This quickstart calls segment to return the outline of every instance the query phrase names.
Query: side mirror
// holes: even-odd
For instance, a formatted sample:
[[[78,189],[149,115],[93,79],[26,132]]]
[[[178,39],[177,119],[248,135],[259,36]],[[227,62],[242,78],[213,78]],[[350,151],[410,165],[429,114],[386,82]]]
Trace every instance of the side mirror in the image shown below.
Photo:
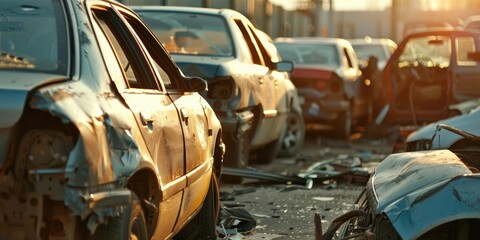
[[[208,86],[207,81],[202,78],[198,77],[187,77],[186,80],[187,81],[188,91],[195,92],[199,92],[208,90]]]
[[[276,70],[284,72],[292,72],[293,70],[293,62],[289,61],[283,61],[275,63],[275,66]]]

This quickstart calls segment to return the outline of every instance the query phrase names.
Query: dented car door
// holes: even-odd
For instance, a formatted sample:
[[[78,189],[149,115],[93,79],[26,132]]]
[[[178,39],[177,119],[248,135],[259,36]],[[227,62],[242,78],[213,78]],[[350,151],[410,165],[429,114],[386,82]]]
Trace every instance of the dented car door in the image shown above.
[[[132,51],[142,52],[139,45],[128,45],[124,39],[129,39],[131,43],[137,42],[132,33],[122,35],[123,39],[118,39],[122,26],[109,19],[108,11],[96,10],[95,15],[99,24],[120,59],[127,81],[126,88],[119,90],[126,103],[132,111],[146,145],[158,172],[162,195],[163,200],[159,207],[169,209],[168,214],[158,216],[157,226],[162,226],[155,235],[165,237],[175,228],[175,222],[170,219],[176,219],[180,210],[183,194],[183,190],[187,185],[187,180],[185,174],[184,143],[181,125],[176,107],[159,82],[153,71],[144,71],[141,66],[148,66],[149,63],[130,56]]]

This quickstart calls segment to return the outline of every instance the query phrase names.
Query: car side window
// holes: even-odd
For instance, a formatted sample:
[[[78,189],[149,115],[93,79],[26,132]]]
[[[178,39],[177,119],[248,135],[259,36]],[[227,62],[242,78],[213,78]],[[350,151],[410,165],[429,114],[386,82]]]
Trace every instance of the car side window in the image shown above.
[[[459,66],[477,66],[478,62],[474,61],[468,57],[469,53],[473,53],[476,52],[475,43],[474,39],[471,37],[457,37],[455,41],[455,46],[457,50],[457,57],[456,61]]]
[[[353,62],[351,58],[347,49],[348,48],[343,48],[343,49],[345,60],[347,64],[348,68],[352,68],[354,67]]]
[[[170,90],[177,89],[182,89],[186,86],[183,86],[181,80],[180,82],[176,76],[180,75],[178,68],[173,63],[173,61],[158,39],[155,37],[154,33],[149,30],[145,25],[136,18],[127,14],[123,15],[128,23],[132,27],[140,41],[142,42],[145,49],[153,61],[152,64],[157,72],[165,88]]]
[[[112,48],[108,39],[99,25],[95,20],[92,24],[98,40],[108,71],[112,79],[116,83],[117,88],[122,89],[128,88],[121,65],[119,61],[125,56],[123,51],[121,52],[122,56],[117,57],[113,48]]]
[[[274,65],[272,61],[271,62],[271,57],[265,48],[265,47],[262,42],[257,35],[252,27],[248,26],[250,31],[251,32],[253,37],[257,43],[259,49],[265,64],[265,65],[271,69],[275,68],[274,67]]]
[[[143,56],[137,45],[133,44],[132,36],[127,34],[128,30],[123,25],[119,24],[118,17],[115,13],[107,10],[101,10],[95,9],[93,12],[97,22],[107,37],[113,49],[114,49],[121,67],[124,71],[127,85],[130,88],[159,89],[158,85],[155,81],[153,75],[144,69],[148,64],[143,60]]]
[[[242,20],[238,19],[235,19],[235,22],[242,34],[244,39],[246,42],[250,51],[253,62],[255,64],[263,65],[262,60],[256,48],[255,44],[249,34],[247,29],[243,23]]]

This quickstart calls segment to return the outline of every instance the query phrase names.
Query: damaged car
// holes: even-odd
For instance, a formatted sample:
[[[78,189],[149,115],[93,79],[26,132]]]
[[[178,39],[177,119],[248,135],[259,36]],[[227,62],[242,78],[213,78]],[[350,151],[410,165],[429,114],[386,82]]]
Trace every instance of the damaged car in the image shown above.
[[[479,147],[475,142],[466,137],[451,131],[443,131],[441,126],[447,125],[476,135],[480,135],[480,128],[477,126],[480,119],[480,109],[477,104],[477,108],[466,114],[453,117],[428,124],[409,134],[405,140],[406,146],[406,151],[417,151],[435,149],[466,149],[471,148],[475,149]]]
[[[436,121],[452,116],[457,113],[451,109],[451,105],[470,100],[480,98],[480,82],[478,78],[480,71],[480,33],[467,31],[442,29],[444,30],[427,30],[410,34],[402,41],[387,63],[382,76],[383,107],[378,111],[387,113],[383,123],[406,125],[410,124],[419,125]]]
[[[224,147],[221,138],[221,125],[213,110],[199,93],[207,89],[206,80],[196,77],[185,77],[151,31],[134,12],[116,1],[102,0],[4,0],[0,5],[1,12],[0,111],[3,116],[0,121],[0,239],[185,239],[189,238],[216,239],[215,229],[219,212],[218,181],[221,170]]]
[[[230,9],[223,9],[171,6],[131,6],[142,17],[170,53],[175,61],[186,75],[202,77],[208,81],[209,89],[204,96],[214,109],[222,125],[223,137],[226,147],[224,166],[241,168],[248,167],[250,159],[260,163],[269,163],[277,156],[280,151],[287,120],[292,108],[292,94],[288,95],[286,81],[290,81],[285,73],[293,69],[291,62],[272,62],[253,25],[243,14]]]
[[[291,110],[286,122],[286,128],[283,137],[281,148],[278,154],[279,157],[294,157],[301,151],[306,136],[305,122],[303,116],[300,100],[297,89],[290,79],[290,72],[284,72],[286,80],[285,83],[287,97],[291,102]],[[258,36],[264,45],[272,62],[282,62],[281,57],[270,36],[264,32],[257,29]]]
[[[477,239],[480,234],[480,206],[478,202],[480,195],[478,188],[480,182],[479,161],[480,154],[477,149],[468,151],[435,150],[398,153],[390,155],[379,164],[370,178],[364,190],[355,203],[355,209],[338,216],[318,239],[328,240],[333,239],[387,239],[391,240],[400,239]]]
[[[316,124],[324,125],[330,127],[338,138],[348,138],[352,132],[352,126],[361,122],[367,117],[367,107],[366,94],[362,94],[362,90],[366,90],[366,86],[360,81],[361,73],[358,60],[354,50],[348,40],[337,38],[305,37],[298,37],[294,38],[276,38],[274,42],[282,59],[294,62],[294,69],[291,75],[291,79],[298,90],[304,119],[307,125]]]

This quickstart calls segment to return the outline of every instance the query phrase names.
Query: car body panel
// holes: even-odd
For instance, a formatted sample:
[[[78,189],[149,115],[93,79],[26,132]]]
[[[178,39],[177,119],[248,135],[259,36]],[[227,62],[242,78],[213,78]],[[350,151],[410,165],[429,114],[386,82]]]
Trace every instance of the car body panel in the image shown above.
[[[480,108],[477,108],[468,113],[439,121],[424,126],[408,135],[405,141],[407,145],[407,150],[411,151],[433,149],[450,149],[458,142],[464,139],[462,136],[446,130],[440,130],[436,133],[438,124],[444,124],[449,125],[462,130],[476,135],[480,135],[480,130],[478,127],[478,122],[480,118]]]
[[[377,167],[367,186],[367,191],[373,191],[378,202],[375,210],[375,214],[386,214],[398,234],[404,239],[416,239],[431,230],[445,223],[460,219],[479,219],[480,207],[476,204],[478,197],[477,190],[480,179],[479,174],[473,174],[469,167],[464,164],[458,156],[448,150],[440,150],[436,151],[424,151],[407,153],[391,154]]]
[[[206,82],[202,79],[185,77],[151,32],[134,12],[115,1],[72,1],[68,0],[56,1],[54,9],[51,1],[24,2],[16,0],[4,2],[0,8],[17,9],[10,20],[24,23],[25,29],[20,27],[11,33],[13,43],[34,36],[38,28],[25,31],[48,16],[64,17],[69,19],[56,19],[51,27],[59,26],[58,41],[48,42],[60,56],[71,55],[57,61],[59,69],[48,59],[37,59],[21,53],[28,45],[14,49],[1,48],[30,63],[23,65],[0,65],[2,101],[15,101],[15,104],[0,104],[1,112],[11,116],[0,121],[1,144],[0,153],[0,191],[8,196],[1,199],[1,205],[10,206],[0,210],[4,217],[0,221],[0,239],[16,237],[30,239],[60,237],[70,239],[90,236],[101,224],[107,224],[110,218],[121,214],[134,195],[155,211],[145,211],[150,237],[157,239],[170,238],[189,222],[201,208],[213,175],[221,171],[222,156],[221,125],[213,110],[198,92],[206,89]],[[62,225],[62,232],[55,232],[52,227],[54,219]],[[8,39],[10,32],[2,32],[2,40]],[[38,220],[32,222],[22,216],[28,216]],[[125,30],[118,33],[115,27]]]
[[[480,35],[476,33],[456,30],[444,30],[440,31],[427,31],[414,33],[406,37],[399,45],[397,49],[388,62],[384,70],[382,78],[382,86],[385,102],[390,109],[384,122],[394,124],[417,124],[426,123],[443,119],[449,116],[450,112],[449,106],[464,101],[480,97],[479,85],[473,76],[478,75],[480,71],[477,61],[469,58],[470,53],[478,52],[480,48]],[[421,44],[423,53],[415,53],[414,49],[418,49]],[[435,51],[437,56],[432,55]]]

